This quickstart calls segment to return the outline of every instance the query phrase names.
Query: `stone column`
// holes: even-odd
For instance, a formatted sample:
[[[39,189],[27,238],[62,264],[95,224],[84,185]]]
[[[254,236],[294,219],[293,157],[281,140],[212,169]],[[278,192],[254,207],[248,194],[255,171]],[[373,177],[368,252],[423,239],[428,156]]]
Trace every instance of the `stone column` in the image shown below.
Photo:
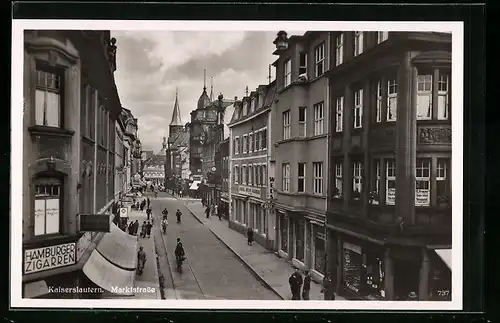
[[[398,73],[398,88],[397,111],[396,138],[396,218],[400,217],[403,218],[406,224],[414,224],[415,212],[414,208],[415,182],[416,136],[416,79],[417,73],[411,62],[412,56],[412,52],[406,52],[401,62]]]
[[[349,154],[351,146],[351,133],[353,126],[353,120],[352,116],[353,108],[353,98],[352,89],[349,83],[345,89],[344,99],[343,116],[344,121],[343,128],[343,142],[342,144],[344,157],[343,164],[343,192],[344,200],[343,205],[344,211],[347,211],[349,201],[351,196],[352,186],[352,171],[350,165],[350,159]]]
[[[390,254],[390,250],[388,247],[385,252],[384,261],[384,269],[385,267],[384,274],[384,281],[385,299],[388,300],[393,300],[394,298],[394,282],[393,284],[394,279],[393,266],[392,260]]]
[[[419,300],[422,301],[428,300],[429,292],[429,277],[430,267],[428,253],[427,249],[424,246],[422,249],[422,255],[420,272],[419,289]]]

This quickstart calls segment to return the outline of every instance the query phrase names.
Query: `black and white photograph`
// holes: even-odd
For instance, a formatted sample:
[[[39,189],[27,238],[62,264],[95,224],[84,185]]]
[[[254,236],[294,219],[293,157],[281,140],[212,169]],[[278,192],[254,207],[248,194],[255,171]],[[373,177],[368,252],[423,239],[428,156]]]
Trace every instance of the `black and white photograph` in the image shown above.
[[[16,307],[172,309],[206,308],[217,309],[364,309],[461,310],[463,298],[463,24],[459,22],[151,21],[61,20],[13,20],[11,138],[11,304]]]

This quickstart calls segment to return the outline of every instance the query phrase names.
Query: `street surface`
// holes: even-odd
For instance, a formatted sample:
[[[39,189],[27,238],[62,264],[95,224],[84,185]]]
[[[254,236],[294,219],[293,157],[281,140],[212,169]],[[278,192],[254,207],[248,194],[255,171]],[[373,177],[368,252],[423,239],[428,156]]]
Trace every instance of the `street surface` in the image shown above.
[[[158,256],[160,271],[159,275],[163,275],[165,279],[165,297],[169,299],[196,299],[277,300],[281,299],[272,291],[265,287],[211,231],[194,217],[184,205],[185,201],[180,201],[160,192],[157,199],[148,192],[153,212],[154,226],[152,231]],[[178,273],[175,267],[175,249],[177,236],[182,240],[187,259],[183,264],[182,273]],[[166,207],[168,211],[168,226],[166,235],[162,233],[160,226],[161,212]],[[179,208],[183,215],[181,224],[177,224],[175,214]]]

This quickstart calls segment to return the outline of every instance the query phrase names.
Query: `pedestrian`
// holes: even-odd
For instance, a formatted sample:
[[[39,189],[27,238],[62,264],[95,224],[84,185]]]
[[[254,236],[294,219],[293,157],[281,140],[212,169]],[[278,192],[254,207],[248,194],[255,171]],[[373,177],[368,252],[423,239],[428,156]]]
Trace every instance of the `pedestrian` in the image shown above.
[[[247,235],[247,242],[249,246],[251,246],[253,242],[253,230],[252,228],[248,228]]]
[[[295,268],[295,272],[289,277],[289,283],[292,295],[292,300],[300,300],[300,292],[303,281],[302,276],[300,273],[298,268]]]
[[[147,219],[149,222],[152,212],[152,211],[150,207],[149,206],[146,210],[147,215]]]
[[[178,209],[177,208],[176,215],[177,219],[177,223],[180,224],[181,222],[181,218],[182,214],[180,210]]]
[[[218,219],[221,220],[221,217],[218,211],[218,206],[216,205],[214,205],[214,215],[216,215],[220,218]]]
[[[150,238],[151,233],[151,229],[153,225],[148,221],[146,227],[147,238]]]
[[[133,221],[131,222],[130,223],[128,227],[128,231],[130,235],[133,235],[134,229],[134,223]]]
[[[207,205],[205,212],[206,214],[206,215],[207,220],[210,216],[210,209]]]
[[[150,205],[150,200],[148,196],[147,198],[147,206],[149,209]]]
[[[306,270],[303,282],[302,293],[302,299],[305,300],[309,300],[310,298],[310,290],[311,278],[309,270]]]
[[[327,300],[335,300],[335,285],[333,281],[333,277],[331,272],[328,272],[326,276],[324,277],[323,282],[323,286],[322,291],[324,294],[324,299]]]
[[[138,233],[139,223],[137,219],[134,223],[133,234],[133,235],[137,236]]]
[[[146,221],[143,221],[143,223],[141,227],[141,238],[145,238],[147,228],[147,224]]]

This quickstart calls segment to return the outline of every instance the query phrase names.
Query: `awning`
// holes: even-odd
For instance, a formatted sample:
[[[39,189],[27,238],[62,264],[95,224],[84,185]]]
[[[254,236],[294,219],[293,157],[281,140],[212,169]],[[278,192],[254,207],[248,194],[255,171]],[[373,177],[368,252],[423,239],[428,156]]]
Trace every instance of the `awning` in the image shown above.
[[[199,187],[199,183],[200,185],[201,181],[193,181],[193,182],[190,187],[189,189],[192,190],[197,190]]]
[[[103,236],[96,249],[101,255],[113,264],[124,269],[135,270],[137,265],[137,243],[138,245],[137,237],[128,234],[120,229],[112,222],[110,225],[110,232]]]
[[[49,293],[49,290],[47,284],[45,280],[42,280],[33,282],[29,283],[24,284],[24,291],[23,298],[34,298],[39,296],[44,295]]]
[[[83,271],[90,280],[100,287],[112,293],[130,296],[133,295],[134,282],[136,273],[134,269],[130,271],[122,269],[114,265],[103,257],[100,253],[94,250],[84,266]]]
[[[434,249],[434,250],[436,253],[443,261],[448,267],[451,271],[452,267],[452,249]]]

